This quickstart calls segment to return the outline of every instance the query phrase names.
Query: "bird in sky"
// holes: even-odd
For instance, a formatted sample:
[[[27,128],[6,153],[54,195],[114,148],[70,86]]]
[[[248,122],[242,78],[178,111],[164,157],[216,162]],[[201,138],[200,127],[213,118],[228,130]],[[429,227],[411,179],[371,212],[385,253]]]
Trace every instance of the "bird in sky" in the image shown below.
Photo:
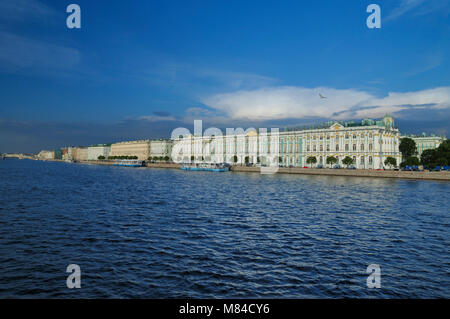
[[[328,97],[324,96],[320,93],[318,93],[320,97],[320,98],[324,99]]]

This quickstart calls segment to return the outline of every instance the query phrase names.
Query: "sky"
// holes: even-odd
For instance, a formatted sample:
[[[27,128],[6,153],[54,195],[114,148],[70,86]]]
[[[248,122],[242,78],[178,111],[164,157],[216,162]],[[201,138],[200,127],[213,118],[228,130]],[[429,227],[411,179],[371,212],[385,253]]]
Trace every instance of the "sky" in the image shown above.
[[[450,0],[396,0],[300,1],[209,0],[170,1],[132,0],[128,1],[56,0],[0,0],[0,152],[20,152],[29,153],[71,145],[86,145],[144,138],[169,138],[173,128],[184,127],[192,130],[194,119],[203,120],[203,127],[280,127],[319,124],[329,120],[359,120],[363,118],[379,118],[388,113],[394,117],[402,133],[429,133],[450,135]],[[73,2],[81,7],[81,29],[68,29],[66,7]],[[369,29],[365,23],[369,15],[365,9],[373,2],[381,7],[381,28]]]

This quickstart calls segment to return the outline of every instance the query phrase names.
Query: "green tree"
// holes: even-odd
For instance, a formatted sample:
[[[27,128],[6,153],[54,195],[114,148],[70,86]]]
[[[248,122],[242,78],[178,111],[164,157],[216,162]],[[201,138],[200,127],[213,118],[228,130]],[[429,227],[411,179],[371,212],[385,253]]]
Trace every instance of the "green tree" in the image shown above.
[[[245,163],[248,164],[249,162],[249,156],[246,156],[245,159]]]
[[[311,167],[311,164],[313,164],[317,163],[317,161],[316,157],[312,156],[309,156],[306,161]]]
[[[331,165],[335,165],[333,164],[337,163],[337,161],[336,157],[332,156],[328,156],[326,159],[326,163]]]
[[[238,159],[239,158],[235,155],[234,157],[233,155],[233,162],[236,163],[237,163]]]
[[[353,160],[350,156],[346,156],[342,161],[342,163],[348,167],[351,163],[352,165],[354,161]]]
[[[98,160],[104,160],[105,158],[105,156],[101,155],[99,155],[98,158]]]
[[[438,153],[437,149],[428,149],[423,151],[420,158],[421,164],[427,167],[432,167],[436,166],[437,161],[437,157]]]
[[[410,156],[404,161],[400,164],[400,167],[411,166],[417,166],[421,163],[420,162],[418,158],[414,156]]]
[[[194,161],[195,159],[195,157],[193,156],[191,156],[191,161]]]
[[[397,160],[393,157],[387,157],[384,162],[385,165],[390,167],[391,169],[392,167],[393,166],[395,167],[397,164]]]
[[[170,157],[169,156],[165,156],[164,159],[167,163],[170,159]]]
[[[417,155],[417,149],[415,141],[413,139],[405,137],[405,138],[400,139],[399,150],[402,154],[403,159],[406,159],[415,155]]]

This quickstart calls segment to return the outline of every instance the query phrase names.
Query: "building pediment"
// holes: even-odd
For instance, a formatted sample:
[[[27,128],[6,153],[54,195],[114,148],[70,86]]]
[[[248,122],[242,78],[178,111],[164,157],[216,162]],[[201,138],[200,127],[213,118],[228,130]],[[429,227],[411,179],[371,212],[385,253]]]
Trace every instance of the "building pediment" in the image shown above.
[[[339,129],[343,129],[344,127],[343,125],[337,122],[333,123],[330,127],[330,129],[339,130]]]

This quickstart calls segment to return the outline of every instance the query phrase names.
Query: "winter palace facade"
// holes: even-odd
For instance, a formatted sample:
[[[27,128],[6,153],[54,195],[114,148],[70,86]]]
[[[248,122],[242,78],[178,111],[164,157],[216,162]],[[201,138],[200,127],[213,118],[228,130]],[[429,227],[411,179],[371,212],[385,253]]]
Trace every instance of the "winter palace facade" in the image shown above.
[[[273,165],[301,167],[310,166],[306,162],[307,157],[316,157],[317,163],[327,167],[326,158],[332,156],[336,158],[338,164],[342,165],[342,161],[347,155],[353,159],[353,165],[361,169],[378,169],[384,167],[384,162],[387,157],[394,157],[400,164],[401,156],[399,149],[399,130],[395,127],[393,118],[388,115],[379,120],[365,119],[359,123],[351,122],[330,122],[320,127],[298,130],[286,130],[281,132],[250,129],[245,131],[241,129],[224,135],[218,129],[206,131],[202,136],[184,135],[174,139],[172,157],[176,162],[191,163],[208,162],[212,163],[249,164]]]

